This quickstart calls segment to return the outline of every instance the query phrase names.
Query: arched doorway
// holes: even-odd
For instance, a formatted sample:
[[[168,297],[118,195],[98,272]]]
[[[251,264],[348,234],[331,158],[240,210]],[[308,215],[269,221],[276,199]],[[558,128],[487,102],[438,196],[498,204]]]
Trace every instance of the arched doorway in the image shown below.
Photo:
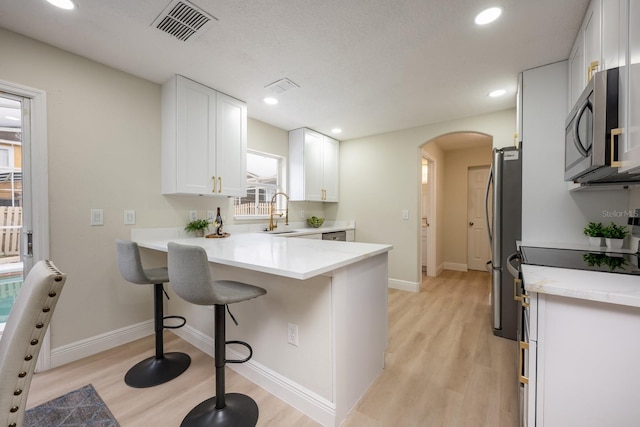
[[[470,214],[477,211],[478,206],[470,206],[478,202],[477,187],[473,190],[476,194],[475,198],[470,199],[470,172],[490,166],[493,143],[492,136],[477,132],[460,131],[441,135],[421,145],[419,162],[422,166],[423,157],[429,160],[432,170],[429,176],[432,182],[420,183],[422,197],[427,196],[429,200],[419,204],[422,211],[423,206],[430,206],[427,216],[428,228],[426,242],[420,246],[420,261],[425,247],[427,252],[425,269],[428,276],[436,276],[446,269],[465,271],[469,268],[469,252],[470,228],[474,226],[478,236],[483,232],[477,230],[477,220],[470,220]],[[473,268],[477,268],[477,262]],[[422,243],[422,233],[420,237]]]

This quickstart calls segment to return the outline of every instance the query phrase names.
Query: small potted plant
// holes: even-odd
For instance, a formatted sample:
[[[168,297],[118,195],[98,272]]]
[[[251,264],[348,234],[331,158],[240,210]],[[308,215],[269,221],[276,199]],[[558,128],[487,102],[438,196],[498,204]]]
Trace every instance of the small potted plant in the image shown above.
[[[607,247],[611,249],[618,249],[622,248],[623,244],[623,239],[628,235],[628,231],[625,225],[617,225],[611,221],[611,224],[605,227],[603,232],[606,242]]]
[[[589,242],[591,246],[596,246],[600,247],[604,246],[604,225],[600,222],[589,222],[587,226],[583,230],[584,234],[589,237]]]
[[[203,237],[205,232],[208,228],[210,224],[210,221],[206,219],[197,219],[188,223],[185,228],[185,231],[190,232],[194,232],[196,237]]]

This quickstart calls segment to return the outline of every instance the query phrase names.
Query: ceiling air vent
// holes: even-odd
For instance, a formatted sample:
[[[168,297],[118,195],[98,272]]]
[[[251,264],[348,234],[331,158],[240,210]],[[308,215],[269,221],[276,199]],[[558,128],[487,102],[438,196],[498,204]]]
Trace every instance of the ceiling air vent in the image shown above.
[[[173,0],[157,18],[151,25],[164,32],[182,41],[192,40],[206,31],[210,24],[218,19],[207,13],[185,0]]]
[[[272,91],[275,94],[279,94],[291,89],[299,88],[299,85],[289,79],[285,77],[279,80],[265,86],[265,89]]]

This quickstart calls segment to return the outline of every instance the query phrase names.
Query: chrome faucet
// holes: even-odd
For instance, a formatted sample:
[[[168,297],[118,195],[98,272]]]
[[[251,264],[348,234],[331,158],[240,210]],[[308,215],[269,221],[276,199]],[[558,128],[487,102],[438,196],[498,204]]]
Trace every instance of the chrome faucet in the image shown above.
[[[288,225],[288,207],[289,197],[286,193],[282,192],[276,192],[273,196],[269,205],[270,211],[270,219],[268,231],[273,231],[277,226],[277,221],[275,224],[273,218],[274,213],[280,211],[276,214],[280,217],[284,214],[282,213],[283,209],[275,209],[275,202],[278,195],[283,195],[286,199],[286,206],[284,210],[285,214],[285,225]]]

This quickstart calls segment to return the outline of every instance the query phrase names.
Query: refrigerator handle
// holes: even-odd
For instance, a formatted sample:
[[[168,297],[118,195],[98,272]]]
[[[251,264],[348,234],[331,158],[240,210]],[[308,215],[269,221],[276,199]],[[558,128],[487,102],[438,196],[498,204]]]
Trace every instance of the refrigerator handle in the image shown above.
[[[494,262],[494,267],[502,268],[502,248],[500,247],[502,238],[501,234],[502,214],[502,182],[503,176],[502,172],[503,154],[501,150],[494,150],[493,169],[493,199],[492,203],[493,207],[493,237],[491,246],[492,250],[492,258]]]
[[[489,217],[489,200],[490,190],[493,178],[493,165],[490,169],[487,182],[485,193],[485,213],[486,227],[490,246],[492,243],[492,239],[493,239],[491,227],[491,223]]]

